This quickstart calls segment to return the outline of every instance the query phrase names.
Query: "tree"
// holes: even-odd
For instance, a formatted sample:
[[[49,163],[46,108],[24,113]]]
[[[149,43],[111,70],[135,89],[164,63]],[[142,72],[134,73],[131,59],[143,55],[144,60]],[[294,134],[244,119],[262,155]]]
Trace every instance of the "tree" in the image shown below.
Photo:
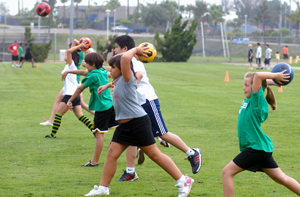
[[[245,16],[246,14],[249,19],[251,18],[254,19],[258,11],[258,4],[261,3],[257,1],[241,0],[234,0],[234,9],[237,11],[235,12],[239,19],[245,19]]]
[[[56,0],[47,0],[46,2],[48,3],[51,8],[51,10],[47,18],[48,22],[48,31],[50,35],[50,27],[53,27],[54,26],[53,15],[53,10],[55,6],[56,2]]]
[[[192,12],[193,14],[194,6],[190,4],[187,5],[185,10],[186,10],[188,14],[188,18],[191,18]]]
[[[7,15],[9,12],[9,8],[5,6],[7,5],[3,2],[0,2],[0,15]]]
[[[270,14],[267,4],[267,0],[263,0],[263,2],[259,5],[259,9],[256,17],[254,18],[258,21],[261,21],[262,22],[263,32],[263,36],[265,36],[265,32],[266,20],[270,18]]]
[[[147,4],[147,6],[145,6],[141,4],[141,13],[142,21],[145,26],[152,26],[155,28],[155,32],[158,27],[161,27],[167,25],[168,19],[167,15],[165,11],[161,6],[156,3],[152,4]]]
[[[208,22],[210,19],[209,20],[208,4],[202,0],[200,1],[196,1],[196,4],[193,10],[194,17],[199,21],[197,22]]]
[[[78,8],[78,4],[82,2],[82,0],[74,0],[74,3],[76,3],[76,18],[78,18],[79,9]]]
[[[119,8],[120,6],[121,8],[121,5],[119,1],[117,0],[109,0],[111,1],[106,1],[106,7],[105,5],[106,9],[108,9],[112,11],[115,9]]]
[[[63,7],[64,13],[63,18],[65,18],[65,3],[69,2],[67,1],[69,0],[60,0],[61,2],[62,4],[63,2]]]
[[[169,62],[185,62],[189,59],[192,54],[193,48],[197,41],[196,36],[194,33],[198,23],[194,18],[188,30],[187,27],[189,21],[187,20],[182,23],[181,22],[182,18],[181,14],[174,22],[171,33],[170,33],[168,29],[167,31],[164,35],[164,40],[162,40],[159,36],[159,32],[156,33],[155,38],[157,42],[157,46],[156,47],[158,51],[162,53],[163,59]]]
[[[225,12],[223,12],[223,9],[221,5],[219,5],[213,4],[209,9],[210,17],[214,25],[215,23],[215,25],[219,22],[224,22],[223,16],[225,15]]]
[[[159,6],[163,9],[166,15],[167,19],[168,22],[169,20],[172,24],[173,22],[176,18],[177,16],[178,18],[178,6],[176,2],[167,0],[163,0]]]
[[[300,2],[295,0],[293,1],[295,2],[297,6],[296,10],[291,13],[288,18],[288,20],[291,22],[289,23],[296,24],[296,37],[298,37],[300,18]]]

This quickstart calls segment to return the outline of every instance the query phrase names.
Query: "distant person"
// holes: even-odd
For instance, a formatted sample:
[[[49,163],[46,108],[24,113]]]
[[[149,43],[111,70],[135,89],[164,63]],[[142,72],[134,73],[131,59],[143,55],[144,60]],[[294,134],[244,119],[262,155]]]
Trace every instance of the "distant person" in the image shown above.
[[[276,59],[276,63],[279,63],[280,58],[280,54],[278,50],[275,55]]]
[[[248,61],[250,64],[250,65],[249,69],[252,70],[253,68],[252,69],[253,55],[252,44],[249,44],[248,47],[249,47],[248,56]]]
[[[287,62],[288,61],[289,55],[288,46],[285,46],[282,51],[283,55],[284,62]]]
[[[32,52],[32,48],[33,44],[31,42],[30,45],[26,48],[25,57],[25,59],[21,62],[22,66],[24,62],[27,61],[31,61],[32,63],[32,68],[34,68],[37,66],[34,66],[34,61]]]
[[[265,70],[266,69],[270,70],[270,62],[272,55],[272,50],[269,46],[267,43],[265,47],[266,47],[266,53],[264,62],[265,66]]]
[[[262,51],[260,45],[260,43],[257,43],[256,48],[256,57],[257,65],[257,69],[262,69],[261,65],[261,61]]]
[[[17,66],[21,68],[23,67],[22,63],[24,59],[23,42],[22,44],[21,42],[18,50],[18,65]]]
[[[107,57],[106,62],[107,64],[109,60],[113,55],[113,47],[110,40],[109,39],[107,43],[108,43],[107,49],[102,53],[105,54],[107,53]]]
[[[13,69],[15,67],[14,65],[14,61],[16,62],[16,66],[17,68],[18,56],[18,48],[17,41],[14,41],[14,43],[10,45],[8,49],[12,54],[12,65]]]

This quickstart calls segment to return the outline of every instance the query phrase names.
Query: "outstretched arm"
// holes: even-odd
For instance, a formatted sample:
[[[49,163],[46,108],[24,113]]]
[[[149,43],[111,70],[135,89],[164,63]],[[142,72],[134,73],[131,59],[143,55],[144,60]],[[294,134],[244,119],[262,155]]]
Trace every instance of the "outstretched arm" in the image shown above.
[[[64,81],[67,76],[68,73],[80,75],[86,76],[88,73],[88,71],[86,70],[66,70],[62,75],[62,81]]]
[[[81,94],[81,92],[83,92],[85,88],[83,84],[79,86],[74,93],[70,99],[68,100],[67,105],[69,109],[72,109],[73,108],[72,103],[72,102],[75,98]]]

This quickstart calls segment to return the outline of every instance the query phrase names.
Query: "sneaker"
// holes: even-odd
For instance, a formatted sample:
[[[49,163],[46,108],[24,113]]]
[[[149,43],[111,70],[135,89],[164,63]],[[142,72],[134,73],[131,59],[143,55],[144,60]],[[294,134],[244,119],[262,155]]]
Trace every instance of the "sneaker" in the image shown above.
[[[137,162],[139,165],[143,164],[145,159],[144,152],[139,148],[138,147],[137,156]]]
[[[137,174],[135,173],[137,172],[131,173],[127,173],[125,169],[124,171],[123,169],[124,173],[122,176],[118,181],[134,181],[139,179]]]
[[[48,121],[40,123],[40,125],[49,125],[53,126],[53,123],[51,123]]]
[[[201,154],[201,150],[197,148],[193,149],[195,151],[194,155],[188,157],[189,162],[190,161],[192,168],[193,173],[195,174],[200,170],[201,166],[202,158],[201,160],[202,155]]]
[[[94,186],[94,190],[93,188],[88,194],[85,194],[85,196],[89,196],[100,195],[109,195],[110,193],[109,194],[109,189],[105,191],[101,188],[96,185]]]
[[[161,139],[160,144],[165,147],[169,148],[170,146],[170,144],[164,140]]]
[[[178,189],[178,197],[187,197],[189,194],[194,183],[194,179],[191,178],[186,176],[186,182],[184,183],[179,183],[175,185]]]
[[[56,138],[56,136],[53,136],[51,133],[50,135],[46,135],[45,138]]]
[[[91,161],[91,159],[89,162],[81,166],[84,167],[94,167],[99,166],[98,162],[97,164],[92,164]]]

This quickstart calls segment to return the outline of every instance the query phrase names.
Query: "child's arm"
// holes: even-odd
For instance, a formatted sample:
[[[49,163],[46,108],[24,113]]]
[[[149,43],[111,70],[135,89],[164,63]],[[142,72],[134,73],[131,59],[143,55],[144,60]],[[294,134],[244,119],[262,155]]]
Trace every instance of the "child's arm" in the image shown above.
[[[64,81],[67,76],[68,73],[80,75],[86,76],[88,73],[88,71],[86,70],[66,70],[62,75],[62,81]]]
[[[107,89],[111,87],[112,86],[112,82],[109,83],[105,85],[101,86],[99,86],[98,90],[97,88],[97,93],[100,94],[104,94],[102,92]]]
[[[72,59],[72,53],[75,51],[84,49],[86,46],[86,44],[85,43],[81,43],[81,44],[70,48],[66,51],[67,55],[67,61],[66,61],[69,66],[71,66],[73,60]]]
[[[72,103],[72,102],[75,98],[81,94],[81,92],[83,92],[85,88],[83,84],[79,86],[74,93],[70,99],[68,100],[67,105],[69,109],[72,109],[73,108]]]
[[[71,48],[80,44],[78,40],[76,39],[74,39],[71,45]]]
[[[279,85],[275,83],[272,79],[268,79],[266,80],[267,84],[268,85],[272,85],[280,87],[279,86]]]
[[[278,73],[260,72],[256,72],[254,76],[252,88],[252,92],[255,93],[259,91],[262,85],[262,81],[268,79],[274,79],[280,83],[282,82],[280,81],[289,81],[287,80],[291,77],[290,76],[289,74],[283,74],[286,70],[283,71]]]
[[[135,54],[140,55],[147,57],[148,57],[147,54],[148,53],[150,52],[144,51],[149,48],[143,48],[143,46],[139,47],[136,47],[128,51],[122,55],[121,60],[121,72],[123,77],[125,81],[126,82],[128,83],[130,79],[132,74],[131,67],[131,60]]]

